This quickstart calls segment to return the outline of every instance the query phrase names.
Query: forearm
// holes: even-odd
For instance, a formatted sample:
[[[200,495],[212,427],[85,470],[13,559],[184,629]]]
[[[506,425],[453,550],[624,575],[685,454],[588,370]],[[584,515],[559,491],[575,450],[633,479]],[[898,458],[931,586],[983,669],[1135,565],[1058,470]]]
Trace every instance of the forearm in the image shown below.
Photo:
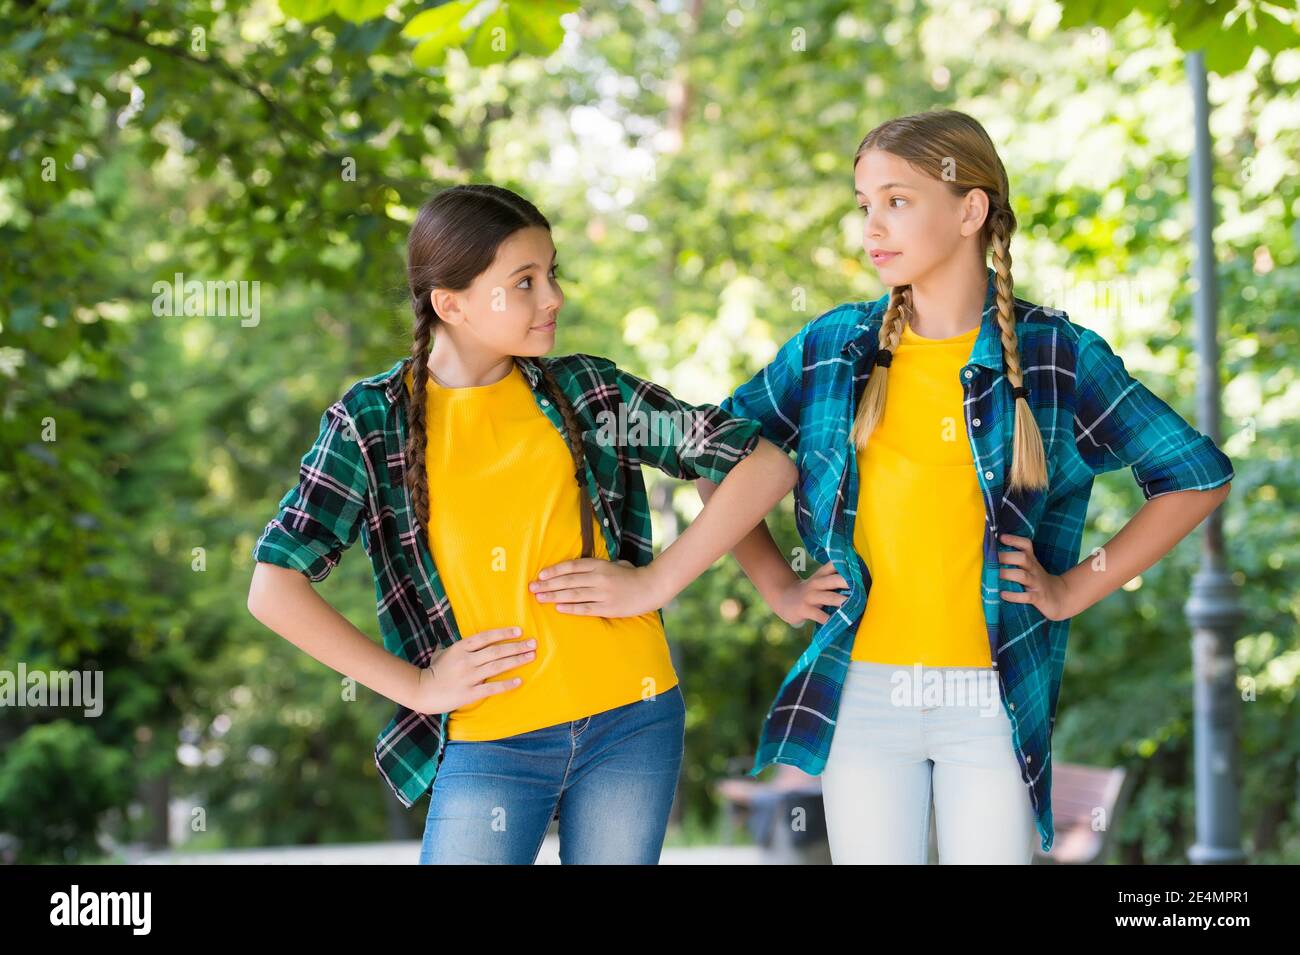
[[[760,440],[754,451],[732,469],[710,497],[694,521],[652,564],[657,586],[665,604],[762,522],[765,515],[793,488],[797,478],[797,470],[787,455],[765,440]]]
[[[1086,558],[1061,576],[1068,586],[1071,616],[1076,615],[1104,598],[1152,566],[1207,517],[1228,496],[1228,485],[1206,491],[1190,490],[1167,494],[1147,501],[1124,527],[1096,553]]]
[[[760,517],[756,524],[736,543],[731,552],[762,597],[770,605],[781,590],[798,581],[799,577],[792,569],[772,536],[764,519]],[[719,485],[706,479],[699,479],[695,483],[698,492],[707,509],[713,497],[719,490]]]
[[[255,568],[249,592],[248,608],[256,619],[325,665],[403,706],[413,703],[419,677],[419,668],[389,652],[353,625],[316,592],[310,581],[299,572],[260,561]]]

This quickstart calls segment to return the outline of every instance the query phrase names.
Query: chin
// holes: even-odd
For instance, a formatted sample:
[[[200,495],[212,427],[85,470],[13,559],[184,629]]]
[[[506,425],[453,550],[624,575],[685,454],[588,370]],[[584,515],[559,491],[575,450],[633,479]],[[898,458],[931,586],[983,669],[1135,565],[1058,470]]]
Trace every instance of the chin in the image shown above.
[[[526,341],[520,343],[513,354],[523,356],[534,357],[546,354],[553,349],[555,341],[554,333],[546,334],[538,333],[529,335]]]

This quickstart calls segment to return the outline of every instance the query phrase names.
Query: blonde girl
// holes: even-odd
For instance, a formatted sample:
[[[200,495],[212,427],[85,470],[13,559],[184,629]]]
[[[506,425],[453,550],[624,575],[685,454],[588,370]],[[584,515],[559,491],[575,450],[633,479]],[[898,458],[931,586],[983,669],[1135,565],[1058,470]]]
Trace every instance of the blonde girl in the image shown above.
[[[889,293],[879,300],[838,305],[807,324],[720,407],[761,423],[763,435],[797,458],[797,528],[818,570],[801,580],[760,523],[733,552],[771,607],[789,623],[816,622],[812,643],[787,674],[765,719],[752,775],[775,761],[820,774],[833,861],[924,863],[933,804],[940,862],[1024,864],[1053,845],[1051,743],[1070,619],[1154,564],[1224,500],[1235,472],[1223,452],[1132,376],[1101,337],[1067,315],[1014,295],[1011,243],[1016,227],[1006,171],[986,130],[964,112],[941,110],[894,118],[870,131],[852,159],[864,250]],[[1130,466],[1147,502],[1097,556],[1078,562],[1085,514],[1095,475]],[[714,483],[704,479],[697,485],[707,501]]]

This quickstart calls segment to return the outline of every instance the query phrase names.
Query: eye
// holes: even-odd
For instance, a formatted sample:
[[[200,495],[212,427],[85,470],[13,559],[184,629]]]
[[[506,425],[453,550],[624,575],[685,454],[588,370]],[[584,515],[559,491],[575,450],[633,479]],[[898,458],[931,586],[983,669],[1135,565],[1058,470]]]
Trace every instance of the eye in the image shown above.
[[[889,199],[891,203],[896,200],[906,203],[907,199],[901,196],[893,196]],[[860,211],[865,215],[869,212],[869,204],[859,206]]]
[[[516,287],[527,290],[532,288],[531,281],[531,277],[526,277],[519,282]],[[550,273],[553,278],[558,278],[557,266],[552,266]]]

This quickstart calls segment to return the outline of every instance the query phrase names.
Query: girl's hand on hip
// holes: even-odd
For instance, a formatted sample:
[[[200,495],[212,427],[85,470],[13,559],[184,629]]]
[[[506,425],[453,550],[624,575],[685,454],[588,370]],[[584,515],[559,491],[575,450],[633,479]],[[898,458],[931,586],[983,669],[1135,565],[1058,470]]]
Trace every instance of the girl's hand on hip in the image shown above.
[[[1011,568],[1004,568],[999,571],[999,578],[1020,582],[1025,588],[1025,592],[1000,590],[1001,598],[1010,602],[1033,604],[1048,620],[1063,620],[1071,616],[1069,587],[1064,578],[1047,572],[1035,558],[1031,539],[1004,533],[999,535],[999,539],[1015,548],[1010,551],[999,550],[999,563],[1015,565]]]
[[[552,605],[562,613],[608,617],[633,617],[658,609],[664,604],[652,566],[638,567],[626,560],[611,561],[599,558],[578,558],[561,562],[542,569],[537,578],[528,585],[536,600]]]
[[[410,708],[422,714],[443,714],[477,701],[489,695],[511,691],[522,683],[522,677],[513,677],[502,680],[492,680],[488,678],[532,662],[536,658],[535,638],[521,639],[521,628],[509,627],[482,631],[457,641],[449,647],[439,647],[434,653],[429,667],[420,668],[416,696]]]
[[[789,625],[798,626],[809,620],[819,624],[825,623],[830,617],[822,608],[826,606],[840,607],[849,597],[836,591],[850,586],[836,570],[832,562],[828,561],[806,579],[800,579],[781,590],[770,604],[773,611]]]

